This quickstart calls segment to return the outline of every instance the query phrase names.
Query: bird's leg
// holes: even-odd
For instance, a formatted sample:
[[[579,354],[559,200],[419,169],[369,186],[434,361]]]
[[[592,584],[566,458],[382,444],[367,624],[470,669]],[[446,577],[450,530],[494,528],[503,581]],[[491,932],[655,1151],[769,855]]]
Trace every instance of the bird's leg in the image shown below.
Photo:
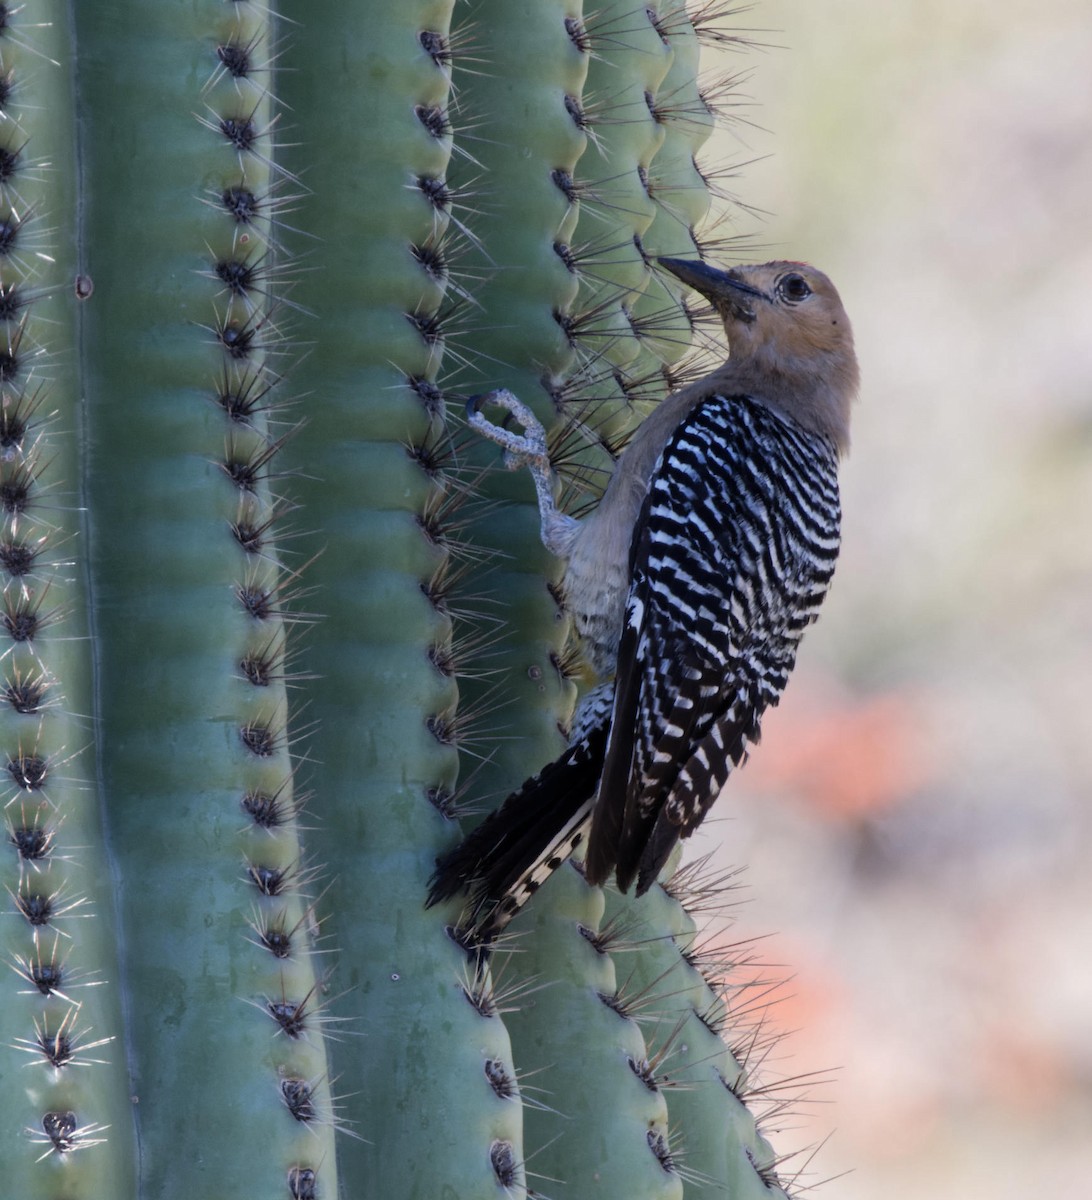
[[[568,558],[579,522],[558,510],[554,497],[554,478],[548,452],[546,432],[531,410],[507,389],[500,389],[483,395],[473,396],[467,402],[467,419],[472,428],[505,449],[504,461],[507,470],[529,469],[535,485],[541,521],[540,534],[543,544],[550,553],[560,558]],[[480,409],[487,403],[506,409],[524,429],[522,436],[494,424],[482,415]]]

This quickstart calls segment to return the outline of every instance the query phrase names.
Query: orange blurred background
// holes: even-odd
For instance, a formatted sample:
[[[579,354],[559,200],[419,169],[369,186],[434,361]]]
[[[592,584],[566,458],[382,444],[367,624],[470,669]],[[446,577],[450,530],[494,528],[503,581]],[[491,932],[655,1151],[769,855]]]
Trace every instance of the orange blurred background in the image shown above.
[[[746,123],[721,136],[716,159],[751,162],[734,185],[747,204],[770,213],[762,222],[741,212],[735,227],[760,245],[746,257],[806,259],[830,272],[854,321],[864,380],[844,482],[844,552],[833,591],[753,761],[733,781],[691,850],[746,869],[729,939],[766,935],[755,951],[790,980],[766,1021],[788,1031],[768,1063],[776,1074],[827,1078],[767,1122],[779,1152],[803,1151],[783,1169],[801,1187],[840,1175],[818,1193],[838,1200],[1079,1197],[1092,1192],[1092,663],[1092,9],[1086,0],[968,0],[881,6],[867,0],[766,0],[735,18],[766,48],[728,59],[730,69],[751,68]]]

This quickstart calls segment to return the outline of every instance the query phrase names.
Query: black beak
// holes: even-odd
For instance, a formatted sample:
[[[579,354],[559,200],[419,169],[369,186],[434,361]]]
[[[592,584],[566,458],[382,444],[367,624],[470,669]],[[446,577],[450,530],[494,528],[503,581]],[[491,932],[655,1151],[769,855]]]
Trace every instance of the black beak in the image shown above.
[[[728,308],[738,319],[749,321],[754,319],[754,311],[744,301],[743,296],[751,296],[767,300],[766,294],[730,273],[698,261],[661,257],[656,261],[668,270],[682,282],[697,291],[719,309]]]

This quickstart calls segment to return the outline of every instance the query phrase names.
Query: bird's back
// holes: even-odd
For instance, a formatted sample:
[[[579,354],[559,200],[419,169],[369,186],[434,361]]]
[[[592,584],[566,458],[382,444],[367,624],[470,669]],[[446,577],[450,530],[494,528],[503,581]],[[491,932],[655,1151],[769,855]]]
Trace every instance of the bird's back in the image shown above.
[[[588,854],[589,878],[605,879],[616,865],[623,888],[640,872],[640,891],[654,878],[675,841],[695,828],[758,733],[761,714],[784,690],[802,633],[815,618],[832,576],[838,551],[840,515],[836,447],[827,439],[749,396],[712,395],[695,406],[667,443],[653,472],[631,552],[632,581],[619,645],[615,704]]]

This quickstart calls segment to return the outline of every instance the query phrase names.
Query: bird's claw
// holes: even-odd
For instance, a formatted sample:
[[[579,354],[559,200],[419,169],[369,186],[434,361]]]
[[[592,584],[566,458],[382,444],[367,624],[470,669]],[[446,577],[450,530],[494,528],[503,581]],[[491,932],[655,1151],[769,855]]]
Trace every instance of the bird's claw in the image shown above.
[[[478,432],[503,448],[505,465],[508,470],[516,470],[529,464],[548,465],[548,453],[545,429],[529,408],[507,389],[500,389],[484,394],[472,396],[467,401],[466,410],[468,423]],[[481,409],[486,403],[506,409],[526,431],[521,435],[494,424],[482,415]]]

